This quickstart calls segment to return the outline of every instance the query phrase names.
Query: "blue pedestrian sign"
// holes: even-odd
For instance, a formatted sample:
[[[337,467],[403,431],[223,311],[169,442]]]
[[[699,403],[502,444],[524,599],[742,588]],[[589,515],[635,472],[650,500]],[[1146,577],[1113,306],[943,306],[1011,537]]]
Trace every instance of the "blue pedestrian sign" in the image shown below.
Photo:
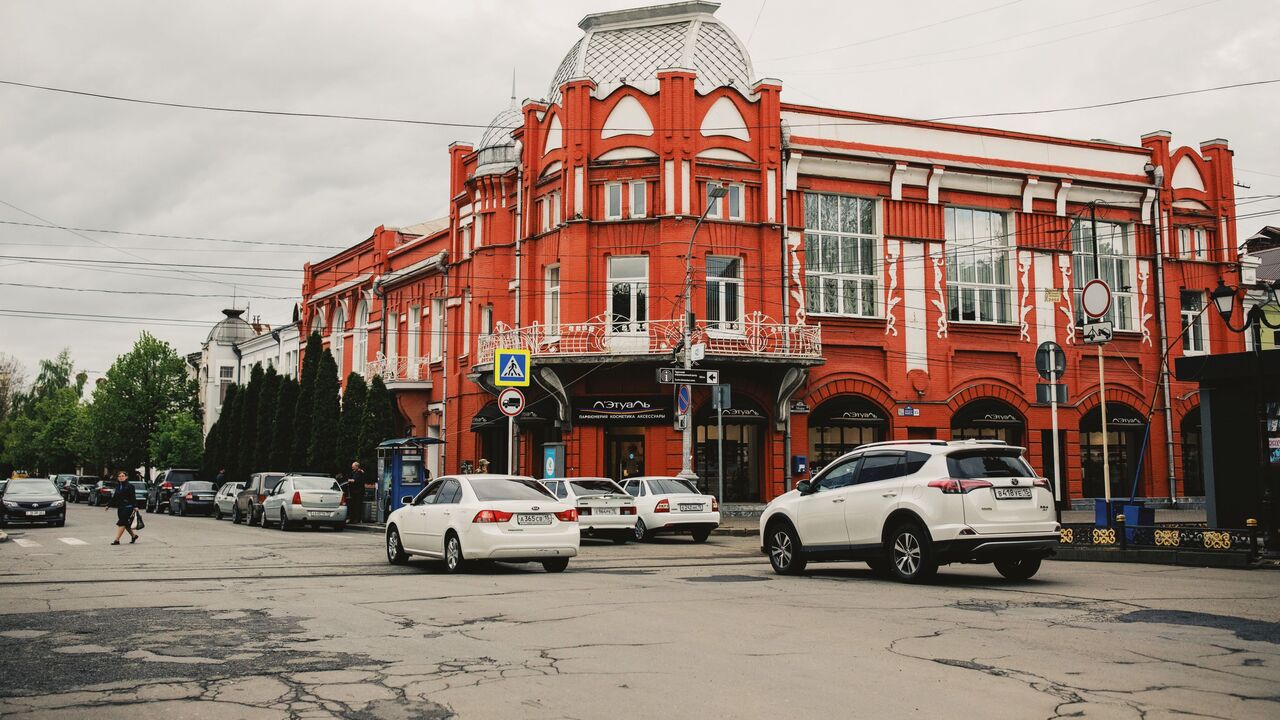
[[[514,349],[496,349],[494,357],[495,378],[494,385],[501,387],[526,387],[530,385],[530,351]]]

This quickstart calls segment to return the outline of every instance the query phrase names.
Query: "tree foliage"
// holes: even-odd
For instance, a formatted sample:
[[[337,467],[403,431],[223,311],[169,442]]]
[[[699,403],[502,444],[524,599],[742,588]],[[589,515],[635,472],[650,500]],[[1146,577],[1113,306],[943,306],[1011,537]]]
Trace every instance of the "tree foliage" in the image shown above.
[[[84,461],[86,455],[84,407],[80,398],[85,374],[75,375],[69,351],[63,350],[56,358],[41,360],[39,375],[29,388],[21,387],[23,376],[21,368],[12,358],[0,357],[0,441],[0,459],[6,478],[12,469],[23,469],[32,473],[45,474],[76,471]]]
[[[157,467],[200,468],[203,454],[202,439],[202,425],[189,413],[179,412],[170,415],[161,421],[151,439],[151,456]]]
[[[337,455],[338,429],[341,414],[339,378],[336,363],[331,353],[323,350],[313,388],[313,401],[311,423],[311,435],[307,461],[308,470],[336,475],[341,469]]]
[[[268,367],[263,377],[261,392],[258,399],[258,424],[253,451],[253,460],[251,465],[255,472],[268,470],[270,466],[272,443],[276,435],[274,424],[277,414],[277,404],[282,378],[273,367]]]
[[[290,471],[299,467],[293,463],[293,442],[298,432],[298,427],[295,422],[295,414],[298,403],[299,391],[299,383],[292,378],[281,378],[276,405],[276,412],[273,422],[273,438],[266,468],[276,471]]]
[[[345,390],[342,397],[342,408],[338,434],[338,449],[337,461],[344,469],[344,473],[353,461],[362,461],[361,452],[362,448],[361,437],[367,405],[368,387],[362,375],[352,372],[347,377]]]
[[[261,469],[255,466],[259,427],[264,424],[260,422],[260,401],[264,383],[265,371],[260,363],[255,363],[251,369],[249,383],[245,386],[239,415],[236,465],[242,475],[236,481],[247,481],[248,475]]]
[[[375,376],[371,382],[366,404],[363,426],[360,433],[360,448],[359,460],[367,473],[376,473],[376,448],[382,441],[400,437],[398,417],[399,413],[394,406],[394,402],[381,376]]]
[[[325,352],[320,334],[313,332],[308,338],[305,348],[300,375],[299,392],[294,414],[294,424],[297,429],[292,438],[292,449],[290,466],[296,470],[308,467],[309,455],[313,423],[312,414],[315,403],[315,385],[322,356]]]

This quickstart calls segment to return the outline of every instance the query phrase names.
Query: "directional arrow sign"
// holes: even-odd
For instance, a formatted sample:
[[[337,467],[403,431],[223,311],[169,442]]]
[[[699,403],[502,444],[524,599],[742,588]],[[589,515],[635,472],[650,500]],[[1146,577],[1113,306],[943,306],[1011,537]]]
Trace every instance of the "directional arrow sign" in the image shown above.
[[[674,384],[719,385],[719,370],[673,368],[658,368],[657,373],[657,382],[661,384]]]

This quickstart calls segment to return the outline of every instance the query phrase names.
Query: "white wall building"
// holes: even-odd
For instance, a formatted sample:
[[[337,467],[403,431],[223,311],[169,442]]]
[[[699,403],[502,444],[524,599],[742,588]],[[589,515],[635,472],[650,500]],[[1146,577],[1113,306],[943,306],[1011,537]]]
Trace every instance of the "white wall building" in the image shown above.
[[[281,374],[290,377],[296,377],[300,350],[298,323],[294,322],[273,330],[268,326],[250,323],[242,318],[244,310],[227,309],[222,311],[225,317],[212,328],[200,352],[195,369],[204,421],[203,430],[206,436],[220,416],[227,391],[231,385],[247,383],[254,363],[261,363],[264,368],[273,367]]]

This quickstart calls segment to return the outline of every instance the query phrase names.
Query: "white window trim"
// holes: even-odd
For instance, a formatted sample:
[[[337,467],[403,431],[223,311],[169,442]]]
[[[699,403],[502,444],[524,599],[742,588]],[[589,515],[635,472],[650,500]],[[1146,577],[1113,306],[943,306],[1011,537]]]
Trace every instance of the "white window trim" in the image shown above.
[[[646,217],[648,206],[647,188],[648,182],[641,180],[637,180],[628,182],[628,200],[629,204],[628,211],[629,218],[637,219]],[[637,191],[641,199],[640,208],[638,211],[636,201]]]
[[[1179,294],[1180,306],[1180,328],[1185,326],[1188,316],[1194,315],[1198,312],[1198,316],[1194,320],[1195,333],[1200,340],[1201,347],[1193,350],[1189,342],[1192,332],[1185,333],[1181,344],[1184,356],[1207,355],[1211,353],[1209,326],[1206,317],[1208,311],[1188,311],[1182,308],[1182,297],[1183,293],[1199,296],[1202,310],[1209,301],[1203,292],[1189,291],[1185,290]],[[1252,333],[1247,334],[1251,339]]]
[[[805,275],[806,294],[804,300],[807,315],[837,318],[884,319],[885,306],[883,274],[884,262],[883,258],[884,246],[883,233],[882,204],[875,199],[861,196],[814,192],[805,194],[809,196],[823,195],[833,197],[850,197],[873,204],[875,228],[873,234],[847,232],[806,227],[802,235],[829,235],[839,238],[870,239],[873,243],[872,256],[876,266],[875,272],[867,274],[832,272],[820,271],[812,274],[806,268]],[[860,314],[851,312],[812,310],[807,309],[807,289],[811,278],[834,278],[837,282],[837,296],[843,298],[840,289],[844,281],[872,281],[874,285],[873,290],[876,306],[875,314]]]
[[[1178,228],[1178,245],[1180,258],[1199,261],[1208,260],[1208,233],[1205,228],[1193,226],[1183,226]]]
[[[430,320],[431,340],[429,351],[429,357],[431,362],[438,362],[442,360],[443,354],[444,332],[443,334],[444,309],[445,301],[441,299],[432,299],[431,304]]]
[[[707,334],[712,337],[742,337],[745,333],[744,317],[745,313],[745,281],[743,276],[745,272],[745,259],[741,256],[720,256],[714,255],[708,257],[708,261],[712,258],[736,260],[739,274],[736,278],[728,278],[712,277],[704,271],[704,278],[707,290],[714,283],[720,286],[718,315],[723,316],[727,295],[723,290],[724,285],[730,283],[737,283],[737,318],[730,322],[721,320],[711,321],[711,308],[706,308],[707,324]]]
[[[548,195],[538,200],[539,205],[540,221],[540,232],[548,232],[551,228],[550,220],[551,216],[551,208],[550,195]]]
[[[544,270],[544,330],[549,338],[558,340],[560,335],[562,322],[561,311],[561,280],[560,271],[561,267],[559,262],[548,266]],[[553,271],[556,275],[555,285],[551,285],[551,275]],[[555,323],[550,322],[554,314]]]
[[[471,341],[471,316],[472,298],[470,290],[464,292],[462,304],[463,322],[462,341],[458,359],[460,363],[465,358],[469,356]]]
[[[418,305],[411,305],[409,309],[406,334],[408,363],[410,372],[414,371],[419,359],[421,343],[421,312]]]
[[[742,221],[745,216],[745,186],[742,184],[728,184],[730,194],[723,198],[724,202],[723,207],[725,214],[725,219],[732,221]],[[738,197],[738,203],[737,214],[732,214],[733,210],[732,198],[735,191]]]
[[[944,218],[946,210],[964,210],[998,215],[1003,218],[1006,242],[1004,252],[1007,256],[1005,265],[1008,276],[1008,285],[991,282],[953,280],[949,277],[945,280],[948,300],[947,315],[947,322],[963,325],[984,325],[1000,327],[1009,327],[1018,325],[1016,309],[1013,303],[1017,288],[1016,274],[1014,270],[1016,261],[1013,219],[1011,211],[956,206],[944,209]],[[956,319],[951,318],[950,291],[954,286],[958,293],[966,289],[972,289],[978,299],[982,290],[999,291],[1007,291],[1010,302],[1007,307],[1008,319],[1004,321],[983,318],[974,320]],[[944,238],[948,246],[960,240],[949,238]],[[976,298],[974,307],[980,310],[981,304]],[[975,253],[976,249],[956,251],[960,252]],[[993,240],[994,236],[974,239]],[[991,253],[1000,252],[998,248],[986,251]],[[948,275],[950,270],[948,262]]]
[[[609,182],[604,185],[604,220],[619,220],[623,218],[623,199],[624,201],[623,183],[619,182]],[[611,197],[615,191],[617,194],[617,202],[616,207],[611,207]]]
[[[1141,333],[1138,315],[1136,288],[1131,286],[1128,292],[1112,286],[1112,310],[1107,318],[1113,322],[1114,332],[1136,334]],[[1105,221],[1098,220],[1098,224],[1115,225],[1125,230],[1126,254],[1099,254],[1099,263],[1123,260],[1127,266],[1127,274],[1133,283],[1137,283],[1137,265],[1135,227],[1132,223]],[[1090,279],[1078,271],[1075,262],[1074,241],[1073,237],[1072,267],[1074,287],[1072,293],[1073,310],[1079,315],[1080,301],[1080,294],[1084,285]],[[1124,319],[1124,323],[1119,322],[1118,310],[1121,298],[1127,299],[1129,311]],[[1086,260],[1091,274],[1092,256],[1090,251]]]
[[[650,276],[649,257],[645,255],[621,255],[608,258],[607,265],[606,308],[606,326],[607,334],[616,335],[647,335],[647,327],[651,318],[649,305],[650,295]],[[635,321],[636,311],[639,307],[636,297],[637,293],[633,290],[631,294],[632,317],[626,322],[630,325],[640,325],[634,330],[615,331],[613,328],[614,320],[612,312],[613,288],[615,282],[629,282],[633,285],[644,284],[644,321]],[[614,260],[622,260],[628,258],[638,258],[643,260],[645,264],[645,274],[640,277],[615,278],[612,273],[612,264]]]

